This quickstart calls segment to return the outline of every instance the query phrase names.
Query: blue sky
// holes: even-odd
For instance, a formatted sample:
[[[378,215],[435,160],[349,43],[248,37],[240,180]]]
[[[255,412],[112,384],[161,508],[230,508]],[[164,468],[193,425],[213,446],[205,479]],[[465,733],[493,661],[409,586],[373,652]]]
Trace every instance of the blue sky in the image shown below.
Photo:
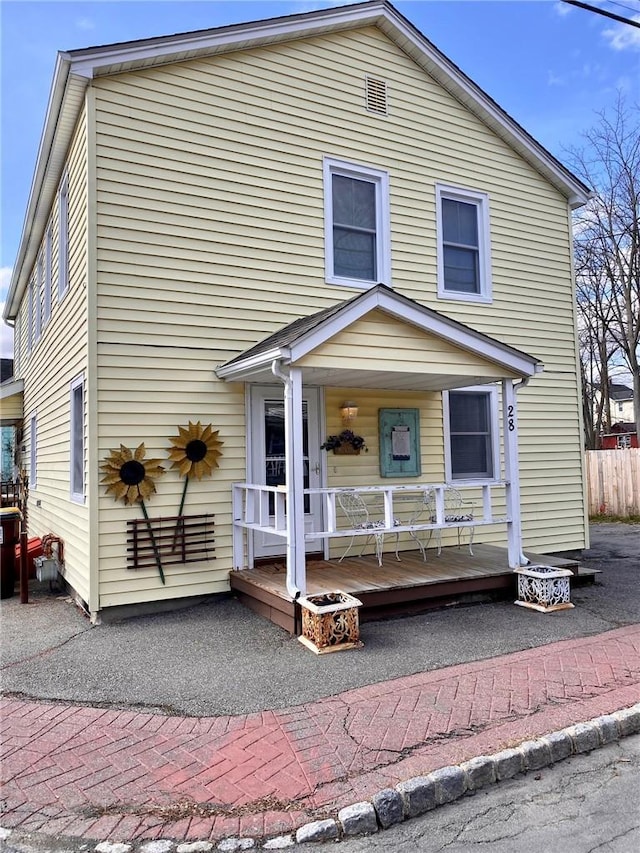
[[[439,48],[557,157],[563,160],[563,149],[581,143],[581,133],[596,122],[596,112],[611,106],[619,89],[632,98],[640,97],[640,30],[553,0],[396,0],[394,5]],[[0,304],[4,299],[20,237],[57,51],[205,28],[340,5],[330,0],[107,0],[57,2],[53,0],[0,0],[1,104],[1,185]],[[640,19],[640,0],[601,0],[600,5],[621,15]],[[2,324],[0,334],[3,357],[11,356],[10,330]]]

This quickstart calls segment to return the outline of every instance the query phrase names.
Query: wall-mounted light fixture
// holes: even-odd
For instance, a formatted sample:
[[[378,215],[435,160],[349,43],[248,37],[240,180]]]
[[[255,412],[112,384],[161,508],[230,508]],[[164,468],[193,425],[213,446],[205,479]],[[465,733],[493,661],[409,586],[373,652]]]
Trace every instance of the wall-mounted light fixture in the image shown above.
[[[342,403],[340,409],[343,426],[351,426],[355,421],[358,414],[358,407],[356,403],[351,401],[346,401]]]

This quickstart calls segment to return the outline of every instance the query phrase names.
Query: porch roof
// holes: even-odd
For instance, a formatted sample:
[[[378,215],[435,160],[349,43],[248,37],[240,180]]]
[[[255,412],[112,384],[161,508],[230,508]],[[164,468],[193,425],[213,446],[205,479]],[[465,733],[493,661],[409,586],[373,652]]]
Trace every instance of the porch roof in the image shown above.
[[[501,378],[526,378],[542,371],[543,365],[539,360],[498,340],[422,305],[381,283],[366,291],[308,316],[297,319],[216,369],[217,376],[229,381],[273,381],[271,367],[274,361],[302,367],[305,384],[342,387],[438,390],[494,382]],[[381,366],[381,342],[373,336],[364,356],[354,359],[317,355],[324,353],[323,346],[346,330],[354,329],[360,320],[380,313],[407,327],[407,332],[416,330],[442,345],[446,358],[434,359],[432,347],[413,347],[409,362],[391,358]],[[465,355],[464,360],[450,357],[458,353]]]
[[[23,419],[23,389],[24,385],[23,380],[11,380],[0,384],[0,426],[12,426],[21,423]]]

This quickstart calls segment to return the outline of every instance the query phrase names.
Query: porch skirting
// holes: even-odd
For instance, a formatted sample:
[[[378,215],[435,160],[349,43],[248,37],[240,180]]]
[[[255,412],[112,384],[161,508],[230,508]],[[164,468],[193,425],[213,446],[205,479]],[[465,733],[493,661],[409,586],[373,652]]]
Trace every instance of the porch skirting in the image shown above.
[[[361,600],[360,620],[365,621],[396,614],[412,614],[464,600],[488,600],[496,597],[515,598],[517,575],[508,567],[507,548],[481,544],[474,547],[473,557],[466,548],[444,547],[440,557],[429,550],[427,562],[423,561],[420,551],[402,551],[400,563],[386,555],[383,566],[379,568],[375,556],[347,558],[340,564],[335,560],[308,560],[306,565],[307,595],[313,595],[339,589]],[[270,564],[230,573],[231,589],[243,604],[293,634],[300,634],[300,608],[286,592],[286,566],[284,558]],[[526,552],[526,556],[534,563],[544,563],[573,571],[572,583],[592,580],[594,575],[580,566],[577,561]]]

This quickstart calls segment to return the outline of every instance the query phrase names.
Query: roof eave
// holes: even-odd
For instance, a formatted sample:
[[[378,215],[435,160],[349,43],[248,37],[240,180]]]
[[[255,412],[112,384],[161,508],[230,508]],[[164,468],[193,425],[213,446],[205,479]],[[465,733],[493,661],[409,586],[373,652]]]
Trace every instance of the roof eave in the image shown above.
[[[69,54],[60,52],[57,57],[39,148],[17,255],[8,292],[3,316],[6,321],[15,319],[27,283],[28,273],[34,263],[44,230],[49,219],[51,206],[62,172],[76,121],[84,100],[84,92],[89,80],[74,74]]]
[[[276,360],[287,362],[290,360],[290,352],[288,348],[275,348],[247,359],[243,359],[222,365],[216,368],[215,372],[218,377],[230,381],[241,381],[255,373],[260,371],[269,366]]]

